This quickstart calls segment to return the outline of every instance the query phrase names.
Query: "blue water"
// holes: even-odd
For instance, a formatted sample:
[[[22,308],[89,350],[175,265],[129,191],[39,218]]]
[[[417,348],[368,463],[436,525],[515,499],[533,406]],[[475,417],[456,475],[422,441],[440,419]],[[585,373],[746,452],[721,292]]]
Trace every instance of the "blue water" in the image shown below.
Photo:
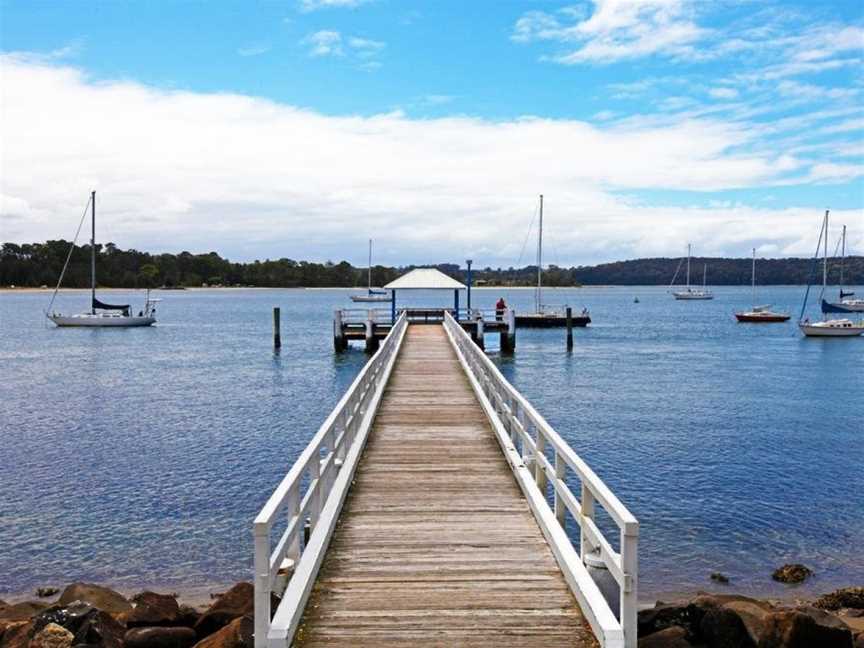
[[[176,589],[251,578],[251,520],[367,358],[359,347],[341,355],[332,353],[332,308],[351,305],[344,290],[202,290],[164,293],[158,326],[151,329],[85,330],[46,328],[40,318],[47,294],[0,292],[0,595],[78,579],[111,583],[119,587],[161,586]],[[797,594],[864,582],[864,340],[802,339],[794,324],[737,325],[731,312],[750,305],[749,289],[719,288],[713,302],[675,302],[662,288],[615,288],[548,291],[548,301],[590,307],[595,323],[575,332],[575,351],[565,353],[563,330],[519,330],[515,356],[500,358],[495,337],[488,336],[489,353],[500,367],[640,519],[641,597],[712,588],[707,575],[716,570],[730,575],[733,590],[766,595],[787,592],[769,579],[773,567],[792,560],[812,566],[817,576]],[[764,288],[758,300],[798,312],[801,287]],[[531,291],[474,290],[474,305],[490,308],[501,293],[510,303],[530,305]],[[279,354],[271,349],[271,308],[282,308],[283,346]],[[57,310],[74,310],[86,303],[87,293],[71,292],[62,296]],[[445,304],[448,298],[420,293],[402,303]],[[107,293],[113,302],[128,296],[137,307],[141,295]]]

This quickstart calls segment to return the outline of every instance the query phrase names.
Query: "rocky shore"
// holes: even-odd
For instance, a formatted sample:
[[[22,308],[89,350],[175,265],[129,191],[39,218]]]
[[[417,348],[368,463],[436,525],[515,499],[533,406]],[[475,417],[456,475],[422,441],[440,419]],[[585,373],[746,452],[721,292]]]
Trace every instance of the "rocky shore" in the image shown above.
[[[192,606],[179,602],[176,595],[145,591],[128,598],[113,590],[94,584],[74,583],[61,591],[57,588],[40,588],[39,595],[50,600],[36,600],[10,604],[0,601],[0,648],[251,648],[253,644],[253,586],[241,581],[206,605]],[[639,613],[639,648],[864,648],[864,586],[838,590],[814,600],[790,602],[761,600],[732,594],[701,594],[678,602],[661,602]]]
[[[180,603],[175,595],[144,591],[128,599],[116,591],[95,584],[73,583],[60,592],[58,588],[40,588],[39,595],[52,598],[57,597],[55,602],[31,601],[9,604],[0,601],[0,648],[142,648],[250,648],[253,644],[253,586],[244,582],[235,585],[208,605],[196,607]]]
[[[658,602],[653,608],[640,611],[638,620],[639,648],[864,648],[864,587],[855,587],[838,590],[812,601],[787,602],[762,600],[731,594],[701,594],[686,600],[674,602]]]

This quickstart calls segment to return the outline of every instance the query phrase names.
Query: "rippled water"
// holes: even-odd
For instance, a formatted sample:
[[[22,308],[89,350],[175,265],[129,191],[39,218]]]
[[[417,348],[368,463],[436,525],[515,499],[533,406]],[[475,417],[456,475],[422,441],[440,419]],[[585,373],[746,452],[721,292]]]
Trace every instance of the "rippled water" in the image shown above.
[[[42,325],[46,294],[0,292],[0,594],[84,578],[130,588],[147,584],[178,589],[251,577],[251,520],[366,359],[360,348],[336,356],[331,349],[332,308],[349,305],[347,291],[215,290],[165,293],[158,327],[135,330],[63,330]],[[515,356],[501,359],[489,335],[490,353],[503,370],[641,520],[641,593],[644,597],[709,587],[708,573],[721,570],[732,577],[734,590],[765,594],[783,592],[769,578],[773,567],[786,561],[802,561],[816,570],[811,590],[864,582],[864,340],[805,340],[793,324],[747,325],[735,323],[731,311],[749,305],[748,289],[720,288],[714,302],[675,302],[663,289],[636,287],[549,291],[549,301],[590,306],[595,324],[577,332],[574,353],[565,353],[563,330],[519,331]],[[474,290],[474,305],[490,307],[502,292],[511,303],[531,303],[531,291]],[[759,298],[797,312],[801,288],[766,288]],[[271,307],[282,307],[283,349],[274,355],[271,342]],[[60,297],[66,310],[84,305],[87,294],[72,292]],[[449,303],[444,297],[416,294],[409,300],[416,304]]]

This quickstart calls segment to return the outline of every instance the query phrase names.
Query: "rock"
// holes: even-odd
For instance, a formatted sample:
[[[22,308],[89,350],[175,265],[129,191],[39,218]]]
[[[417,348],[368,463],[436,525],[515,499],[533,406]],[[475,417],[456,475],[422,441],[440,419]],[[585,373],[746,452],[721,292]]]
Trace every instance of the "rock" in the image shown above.
[[[774,571],[772,575],[773,580],[789,584],[798,584],[803,582],[814,573],[806,566],[799,564],[786,564]]]
[[[253,634],[254,628],[253,619],[251,615],[246,615],[235,620],[220,630],[205,638],[194,646],[197,648],[252,648],[254,644]]]
[[[182,604],[179,607],[178,627],[181,626],[193,628],[202,615],[203,614],[191,606]]]
[[[237,584],[219,598],[204,612],[195,625],[195,629],[199,637],[206,637],[227,625],[233,620],[248,614],[252,615],[254,611],[254,589],[252,583],[242,582]]]
[[[44,628],[52,624],[58,625],[68,630],[74,634],[78,632],[84,622],[97,611],[94,607],[81,601],[76,601],[66,606],[60,605],[55,605],[50,607],[33,617],[34,633],[38,633]]]
[[[0,610],[8,605],[4,600],[0,599]]]
[[[830,610],[837,610],[841,608],[845,608],[864,609],[864,587],[850,587],[848,588],[843,588],[822,596],[814,603],[814,607]]]
[[[724,607],[720,607],[707,610],[700,624],[700,634],[708,648],[756,648],[757,644],[751,636],[741,617],[734,610]]]
[[[638,648],[690,648],[691,644],[686,638],[688,632],[680,626],[673,626],[639,639],[638,644]]]
[[[93,584],[81,583],[73,583],[63,591],[57,602],[62,605],[67,605],[77,600],[83,601],[109,614],[122,614],[131,611],[132,607],[125,597],[109,588]]]
[[[197,635],[193,629],[184,627],[138,627],[130,629],[125,633],[124,642],[125,648],[189,648],[196,643]]]
[[[728,584],[730,581],[729,577],[719,572],[715,572],[710,574],[710,579],[715,582],[722,584]]]
[[[59,593],[60,589],[56,587],[41,587],[36,590],[36,595],[41,598],[46,598],[51,597]]]
[[[793,610],[786,610],[773,613],[766,618],[764,632],[758,648],[853,648],[852,634],[850,629],[838,618],[815,608],[806,607]]]
[[[31,636],[32,622],[27,621],[21,622],[14,622],[8,625],[2,635],[2,640],[0,640],[0,647],[5,648],[28,648]]]
[[[172,596],[145,591],[133,598],[136,606],[126,616],[126,624],[128,628],[152,626],[171,626],[180,625],[180,609],[176,599]]]
[[[50,623],[34,635],[30,643],[30,648],[69,648],[73,645],[74,635],[69,631],[63,627],[55,623]]]
[[[9,605],[0,610],[0,621],[24,621],[29,619],[43,610],[48,607],[45,603],[31,601]]]
[[[774,608],[768,604],[754,599],[749,599],[742,597],[742,598],[724,603],[722,608],[734,612],[742,621],[752,642],[756,645],[764,633],[766,619],[770,614],[774,612]]]

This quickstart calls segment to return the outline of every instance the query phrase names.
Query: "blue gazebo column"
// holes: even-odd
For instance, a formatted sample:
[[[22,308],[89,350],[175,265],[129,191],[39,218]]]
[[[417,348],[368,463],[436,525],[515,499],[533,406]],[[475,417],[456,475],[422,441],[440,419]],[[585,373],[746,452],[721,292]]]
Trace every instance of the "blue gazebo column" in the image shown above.
[[[454,316],[457,321],[459,320],[459,288],[454,289]]]
[[[396,290],[392,288],[391,293],[391,323],[395,325],[396,319]]]

